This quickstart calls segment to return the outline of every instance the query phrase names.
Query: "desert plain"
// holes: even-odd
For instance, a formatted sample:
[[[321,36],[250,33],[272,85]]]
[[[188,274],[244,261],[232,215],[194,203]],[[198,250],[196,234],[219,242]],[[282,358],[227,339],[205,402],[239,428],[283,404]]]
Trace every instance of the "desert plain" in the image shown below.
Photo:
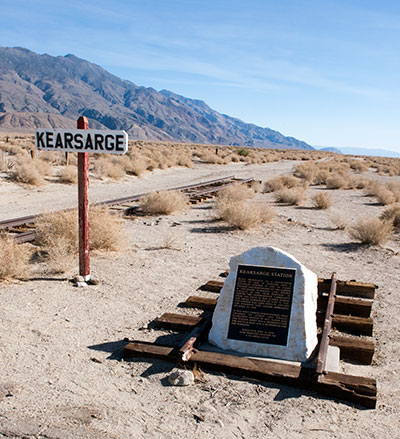
[[[270,206],[276,214],[272,221],[247,230],[238,230],[215,218],[212,199],[192,206],[188,210],[170,215],[124,217],[125,248],[117,252],[92,254],[90,271],[99,284],[78,289],[70,280],[78,271],[77,264],[62,274],[49,274],[40,265],[21,278],[0,283],[0,438],[64,439],[87,438],[99,439],[152,438],[347,438],[394,439],[400,435],[400,374],[399,365],[400,343],[400,304],[399,295],[400,239],[397,231],[382,245],[360,245],[332,219],[340,215],[349,224],[364,218],[379,217],[386,208],[358,189],[330,190],[320,184],[307,187],[307,199],[299,206],[276,203],[273,193],[257,192],[252,202]],[[154,330],[150,323],[164,312],[196,314],[196,310],[179,308],[179,304],[210,279],[221,280],[219,275],[227,269],[230,258],[256,246],[273,246],[290,253],[320,277],[328,278],[334,270],[339,279],[375,283],[378,287],[373,307],[375,353],[372,365],[364,366],[341,362],[342,372],[376,378],[378,388],[378,402],[375,410],[320,395],[308,390],[203,370],[197,371],[195,384],[187,387],[170,386],[167,379],[176,366],[159,360],[139,359],[125,361],[120,357],[126,340],[163,341],[178,340],[182,336],[166,331]],[[138,177],[126,176],[119,181],[92,178],[89,191],[91,202],[160,190],[232,175],[239,178],[253,177],[264,182],[277,176],[290,173],[302,160],[286,160],[265,163],[230,162],[221,166],[193,159],[193,167],[173,167],[153,170]],[[77,204],[76,184],[63,184],[49,179],[44,186],[33,187],[2,178],[0,185],[0,220],[73,207]],[[318,192],[330,192],[333,203],[329,210],[314,209],[310,199]],[[400,181],[400,176],[378,175],[375,169],[369,168],[361,175],[381,182]]]

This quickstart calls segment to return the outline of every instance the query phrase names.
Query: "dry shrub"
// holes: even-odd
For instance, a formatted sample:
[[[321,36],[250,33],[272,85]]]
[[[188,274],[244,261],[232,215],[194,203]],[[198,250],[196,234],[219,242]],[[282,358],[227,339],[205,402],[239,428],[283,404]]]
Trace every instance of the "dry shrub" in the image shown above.
[[[267,205],[254,203],[243,201],[230,201],[223,204],[216,204],[215,207],[217,213],[217,217],[228,223],[230,225],[241,230],[246,230],[256,226],[262,223],[270,222],[275,215],[272,209]]]
[[[35,223],[37,234],[36,241],[48,255],[47,261],[49,269],[54,272],[64,272],[71,268],[76,262],[74,257],[78,254],[79,237],[78,216],[77,210],[70,210],[41,215]],[[108,208],[103,206],[97,207],[90,208],[89,218],[90,232],[90,246],[91,250],[103,250],[108,251],[121,249],[123,246],[123,235],[122,222],[118,217],[111,215]]]
[[[74,265],[74,261],[73,257],[78,253],[78,223],[77,210],[58,212],[41,215],[35,222],[36,234],[36,241],[47,254],[48,258],[47,262],[50,271],[57,272],[63,272],[69,270]]]
[[[116,215],[111,214],[109,208],[105,206],[96,206],[90,209],[89,221],[90,225],[90,246],[91,250],[114,251],[122,251],[125,247],[125,242],[126,238],[122,220]]]
[[[352,169],[357,173],[362,173],[368,170],[369,166],[363,161],[359,160],[353,160],[349,162],[351,169]]]
[[[121,179],[125,176],[125,172],[124,165],[119,161],[107,158],[108,157],[99,157],[95,162],[95,171],[96,175],[100,178],[109,178],[117,180]]]
[[[353,238],[359,241],[363,244],[370,245],[380,245],[389,240],[393,232],[393,228],[392,224],[387,222],[383,222],[377,218],[369,218],[360,220],[354,225],[349,229],[349,235]]]
[[[44,177],[36,167],[32,161],[30,162],[20,162],[14,167],[13,178],[14,179],[19,182],[34,186],[39,186],[44,184]]]
[[[4,234],[0,234],[0,280],[5,280],[23,277],[26,273],[30,255],[30,250],[28,246],[24,244],[17,244],[13,238],[9,237]]]
[[[387,182],[386,185],[387,189],[391,191],[393,194],[397,203],[398,202],[400,201],[400,182],[398,181]]]
[[[322,169],[317,171],[315,176],[313,180],[313,183],[316,185],[326,185],[326,182],[327,180],[331,175],[328,169]]]
[[[144,159],[140,158],[136,158],[128,161],[126,168],[126,172],[129,174],[135,175],[139,177],[146,171],[147,167],[146,161]]]
[[[234,184],[236,185],[230,185],[218,192],[217,200],[222,201],[220,200],[227,201],[243,201],[254,197],[255,195],[254,190],[245,185]]]
[[[171,250],[181,250],[182,248],[182,244],[180,239],[179,236],[174,233],[170,231],[165,235],[161,248]]]
[[[171,214],[175,212],[186,210],[188,206],[188,199],[182,192],[178,191],[163,191],[157,192],[150,193],[144,196],[141,200],[141,206],[143,210],[147,214],[152,215],[163,214],[167,215]]]
[[[346,179],[343,175],[337,174],[339,175],[332,175],[326,179],[326,187],[329,189],[343,189],[347,187],[347,177]]]
[[[340,214],[337,213],[331,216],[331,220],[335,225],[338,230],[345,230],[348,226],[348,221],[346,217]]]
[[[61,169],[59,177],[59,182],[69,184],[73,184],[77,183],[78,177],[77,172],[77,168],[74,166],[66,166]]]
[[[391,222],[396,229],[400,228],[400,206],[399,204],[385,210],[382,214],[380,218],[384,221],[387,222]]]
[[[315,163],[313,162],[309,162],[311,163],[305,163],[297,165],[295,169],[295,175],[300,178],[305,180],[308,182],[312,182],[314,179],[318,171],[318,169]]]
[[[384,187],[382,187],[377,190],[377,192],[375,196],[379,204],[386,205],[393,204],[396,200],[396,198],[392,192],[388,189]]]
[[[316,209],[324,209],[322,210],[329,209],[332,205],[333,203],[332,196],[328,193],[321,192],[315,195],[314,195],[312,199],[313,205]]]
[[[378,180],[368,180],[366,184],[366,186],[364,192],[366,196],[371,196],[375,197],[380,190],[384,187]]]
[[[265,182],[263,191],[264,193],[268,193],[283,189],[284,188],[292,188],[301,185],[301,180],[291,175],[283,175],[269,180]]]
[[[275,193],[275,201],[281,203],[292,205],[300,205],[306,198],[306,193],[304,189],[299,187],[291,188],[290,189],[286,188],[280,190]]]

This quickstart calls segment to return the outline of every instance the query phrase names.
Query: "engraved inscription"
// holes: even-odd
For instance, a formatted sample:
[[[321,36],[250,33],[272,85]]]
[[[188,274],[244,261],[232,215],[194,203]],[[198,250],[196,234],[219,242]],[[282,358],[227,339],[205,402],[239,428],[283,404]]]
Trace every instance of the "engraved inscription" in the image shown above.
[[[238,269],[228,332],[228,338],[231,339],[286,346],[288,336],[295,275],[296,270],[284,268],[239,265]]]

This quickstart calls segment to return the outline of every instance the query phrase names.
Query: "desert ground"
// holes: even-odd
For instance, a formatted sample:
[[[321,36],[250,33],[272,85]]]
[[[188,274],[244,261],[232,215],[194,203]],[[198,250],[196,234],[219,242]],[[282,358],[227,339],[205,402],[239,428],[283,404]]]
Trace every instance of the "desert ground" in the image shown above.
[[[0,283],[1,310],[0,331],[0,437],[41,439],[110,438],[116,439],[135,438],[347,438],[394,439],[400,435],[400,373],[399,368],[400,336],[399,263],[400,242],[398,232],[387,242],[379,246],[362,246],[333,223],[332,217],[338,213],[350,223],[362,218],[379,216],[386,208],[358,190],[329,190],[312,184],[307,190],[307,199],[301,207],[276,203],[272,193],[257,193],[253,202],[270,205],[277,212],[273,221],[245,231],[233,229],[214,219],[211,200],[193,206],[186,211],[167,216],[135,217],[123,220],[126,233],[126,247],[123,251],[91,255],[92,275],[99,284],[77,289],[69,280],[77,274],[77,265],[62,275],[43,274],[35,269],[23,278]],[[227,269],[230,258],[256,246],[274,246],[291,254],[319,276],[327,278],[336,270],[339,279],[374,283],[379,286],[373,307],[375,352],[373,364],[369,366],[341,363],[342,372],[376,378],[378,387],[378,402],[375,410],[325,397],[303,389],[232,376],[204,370],[192,386],[176,387],[168,384],[167,378],[176,366],[163,361],[140,359],[124,362],[120,355],[126,339],[152,341],[175,336],[167,331],[154,330],[149,323],[165,312],[184,312],[196,314],[195,310],[182,310],[177,306],[209,279],[220,279],[219,274]],[[252,177],[264,181],[289,172],[301,161],[287,160],[261,164],[239,162],[217,165],[194,161],[194,168],[176,167],[144,173],[141,177],[126,176],[119,181],[92,179],[90,187],[91,202],[179,186],[231,175],[242,178]],[[0,184],[0,220],[77,206],[77,186],[51,182],[36,188],[4,180]],[[334,200],[331,210],[314,210],[310,200],[314,193],[328,191]],[[384,181],[400,181],[400,176],[383,176],[370,169],[362,175]]]

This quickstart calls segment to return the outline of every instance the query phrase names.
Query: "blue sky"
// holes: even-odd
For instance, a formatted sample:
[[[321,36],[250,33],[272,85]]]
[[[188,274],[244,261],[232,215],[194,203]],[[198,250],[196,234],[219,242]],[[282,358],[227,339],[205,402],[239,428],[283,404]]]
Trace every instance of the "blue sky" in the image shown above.
[[[318,146],[383,148],[400,151],[400,1],[342,0],[147,0],[84,0],[0,0],[0,45],[8,47],[21,46],[42,54],[63,55],[70,53],[100,65],[113,74],[141,85],[159,90],[165,88],[188,97],[201,99],[218,111],[264,127],[268,127]]]

